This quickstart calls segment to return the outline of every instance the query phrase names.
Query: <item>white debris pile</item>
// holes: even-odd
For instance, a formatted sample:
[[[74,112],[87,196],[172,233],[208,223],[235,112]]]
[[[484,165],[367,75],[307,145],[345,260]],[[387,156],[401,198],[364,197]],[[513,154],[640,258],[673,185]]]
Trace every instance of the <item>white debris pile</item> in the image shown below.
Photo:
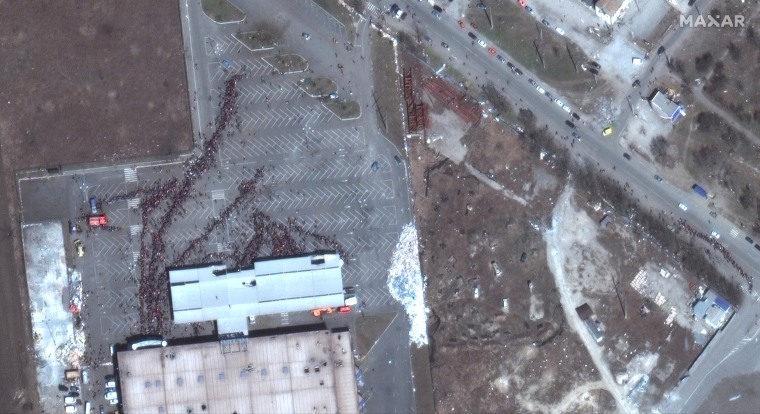
[[[420,267],[417,233],[415,227],[410,223],[404,227],[392,256],[392,260],[388,278],[388,288],[391,296],[403,305],[410,321],[410,342],[419,347],[428,344],[426,324],[426,309],[424,301],[423,278]]]

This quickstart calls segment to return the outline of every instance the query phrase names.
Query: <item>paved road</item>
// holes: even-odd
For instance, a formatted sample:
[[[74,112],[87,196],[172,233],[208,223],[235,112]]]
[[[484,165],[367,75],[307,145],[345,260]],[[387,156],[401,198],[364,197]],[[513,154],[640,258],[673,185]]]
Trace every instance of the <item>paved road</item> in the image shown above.
[[[709,216],[708,202],[689,189],[679,188],[667,182],[656,182],[653,177],[658,173],[652,165],[641,161],[634,156],[630,162],[621,156],[625,150],[618,145],[615,136],[603,138],[601,134],[602,125],[590,125],[576,122],[582,141],[573,143],[572,150],[574,157],[591,159],[614,178],[629,185],[637,197],[654,212],[663,212],[674,219],[683,218],[696,230],[706,234],[716,231],[722,235],[720,242],[732,255],[736,262],[760,282],[760,252],[744,240],[745,235],[738,226],[721,217],[714,219]],[[416,19],[427,31],[439,53],[445,57],[451,56],[455,60],[447,62],[479,84],[491,81],[508,96],[519,98],[518,106],[529,109],[537,116],[539,125],[545,124],[559,136],[567,136],[571,132],[564,122],[569,119],[568,114],[529,84],[527,79],[532,78],[558,98],[562,94],[548,88],[537,76],[526,71],[524,76],[516,76],[503,64],[488,54],[486,49],[473,44],[467,33],[472,28],[460,29],[455,17],[445,14],[441,20],[433,18],[429,4],[409,2],[416,15]],[[711,379],[720,376],[731,375],[738,361],[756,356],[755,341],[744,341],[751,336],[760,310],[757,293],[747,291],[746,285],[735,273],[729,277],[742,284],[745,292],[745,303],[722,333],[716,338],[704,360],[692,370],[690,379],[677,388],[666,411],[672,411],[683,405],[683,412],[693,411],[716,382]],[[626,95],[638,97],[638,92],[633,88],[619,100],[624,109],[615,122],[617,130],[623,130],[632,115],[627,108]],[[670,33],[662,43],[666,50],[675,50],[687,36],[687,29],[677,29]],[[641,84],[646,86],[660,65],[665,65],[665,58],[654,56],[642,71]],[[700,10],[709,10],[709,0],[698,1]],[[451,45],[448,51],[439,46],[442,40]],[[504,51],[497,49],[499,54],[515,63]],[[679,202],[687,205],[687,212],[678,208]],[[410,21],[397,24],[410,25]]]

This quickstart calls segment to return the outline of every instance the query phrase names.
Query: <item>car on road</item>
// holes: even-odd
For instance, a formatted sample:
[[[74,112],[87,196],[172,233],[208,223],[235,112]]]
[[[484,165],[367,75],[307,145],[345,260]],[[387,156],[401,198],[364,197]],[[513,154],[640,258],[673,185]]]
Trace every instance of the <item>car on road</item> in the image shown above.
[[[720,239],[720,234],[716,231],[712,231],[711,233],[711,237],[717,240],[718,239]]]
[[[302,36],[305,40],[309,40],[311,39],[311,35],[308,33],[304,32],[303,31]]]
[[[397,164],[398,165],[402,165],[403,163],[402,159],[397,155],[394,155],[394,160]]]
[[[624,158],[628,160],[632,160],[630,159],[632,158],[630,154],[626,153],[623,153]]]
[[[557,33],[563,36],[565,35],[565,31],[561,28],[560,27],[556,27],[555,30]]]
[[[565,124],[572,129],[575,129],[576,128],[575,124],[568,120],[567,121],[566,119]]]
[[[502,63],[506,63],[506,61],[504,57],[500,55],[497,55],[497,59]]]
[[[539,85],[531,78],[528,79],[529,84],[530,84],[535,87]]]
[[[563,110],[569,114],[570,112],[571,114],[571,108],[569,106],[565,105],[563,106]]]
[[[545,26],[550,27],[550,22],[548,20],[544,19],[543,18],[542,22]]]
[[[514,73],[520,76],[524,75],[523,74],[523,70],[522,72],[519,68],[515,68],[514,71]]]
[[[507,62],[507,66],[513,71],[515,71],[516,68],[515,65],[510,62]]]
[[[573,111],[572,116],[575,120],[579,120],[581,119],[579,115]]]
[[[524,7],[526,11],[530,14],[533,14],[534,12],[534,10],[530,7],[526,5]]]
[[[488,50],[489,54],[493,56],[495,56],[497,53],[495,48],[491,47],[489,47]]]
[[[433,8],[432,13],[436,18],[441,19],[441,17],[443,10],[440,6],[435,5]]]
[[[574,137],[572,138],[578,139],[580,142],[581,138],[581,137],[579,133],[574,131],[571,135]]]
[[[632,87],[640,87],[640,81],[641,80],[637,79],[632,83]]]
[[[474,22],[470,22],[472,23],[470,24],[472,28],[477,30],[478,29],[478,25]]]
[[[753,239],[748,236],[745,236],[745,240],[751,244],[755,243],[754,242]]]
[[[73,242],[77,256],[82,258],[85,254],[85,248],[82,241],[79,239],[75,239]]]
[[[545,91],[544,94],[549,100],[553,102],[554,100],[554,98],[552,94],[548,92]]]
[[[655,173],[654,178],[657,182],[661,182],[663,181],[662,177],[656,174]]]
[[[602,69],[601,68],[600,64],[595,61],[590,61],[589,60],[588,65],[598,70]]]
[[[445,42],[441,42],[441,46],[447,50],[450,50],[450,46]]]
[[[546,93],[546,92],[540,85],[536,85],[535,87],[538,92],[542,94]]]
[[[465,27],[466,29],[466,24],[461,20],[459,20],[458,23],[460,28],[464,29]]]
[[[756,244],[754,245],[755,249],[758,249],[756,250],[760,251],[760,245]]]
[[[116,389],[108,388],[107,388],[104,395],[105,399],[110,401],[113,400],[117,400],[117,394],[115,390]]]
[[[554,101],[558,106],[563,107],[564,107],[564,103],[558,98]]]
[[[603,136],[605,136],[605,137],[610,135],[614,132],[612,126],[607,126],[609,127],[604,128],[602,132],[603,132]]]
[[[717,218],[717,212],[713,211],[710,211],[709,215],[714,218]]]
[[[632,64],[635,65],[639,65],[643,64],[643,59],[639,57],[633,57],[632,60]]]
[[[478,39],[477,41],[478,45],[479,45],[484,48],[488,47],[487,46],[487,43],[481,39]]]
[[[680,209],[684,211],[687,211],[688,209],[686,205],[682,203],[680,203],[679,206]]]
[[[468,32],[468,35],[471,39],[476,40],[477,40],[477,36],[472,32]]]

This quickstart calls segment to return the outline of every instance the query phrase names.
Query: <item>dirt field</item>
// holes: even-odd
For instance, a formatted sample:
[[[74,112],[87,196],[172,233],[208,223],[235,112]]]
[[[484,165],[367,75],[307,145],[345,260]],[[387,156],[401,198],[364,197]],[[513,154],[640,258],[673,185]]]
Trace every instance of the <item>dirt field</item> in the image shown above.
[[[427,297],[430,309],[431,360],[436,412],[504,412],[527,411],[552,412],[609,412],[616,404],[597,382],[599,378],[585,349],[575,333],[566,327],[553,280],[547,266],[545,244],[533,226],[546,225],[555,198],[562,184],[542,166],[535,165],[514,135],[499,124],[487,122],[472,128],[462,140],[467,146],[467,154],[461,165],[440,156],[419,139],[409,141],[414,200],[421,243],[422,270],[428,277]],[[455,136],[462,124],[451,119],[451,114],[434,104],[433,126]],[[447,151],[453,144],[444,139],[435,145]],[[510,200],[507,193],[521,195]],[[495,190],[496,182],[505,186]],[[522,204],[521,199],[529,200],[530,204]]]
[[[0,189],[4,212],[0,212],[3,260],[0,270],[0,284],[5,316],[0,319],[4,340],[0,357],[0,412],[36,412],[36,387],[28,352],[31,336],[25,302],[27,294],[23,273],[17,216],[18,210],[14,172],[22,169],[74,164],[97,161],[114,161],[142,157],[159,157],[188,150],[192,145],[188,100],[178,6],[177,2],[158,2],[143,0],[125,2],[98,0],[93,2],[72,4],[57,2],[0,2],[0,13],[4,18],[0,30],[3,57],[0,61],[0,99],[3,109],[0,113],[1,172],[3,179]]]

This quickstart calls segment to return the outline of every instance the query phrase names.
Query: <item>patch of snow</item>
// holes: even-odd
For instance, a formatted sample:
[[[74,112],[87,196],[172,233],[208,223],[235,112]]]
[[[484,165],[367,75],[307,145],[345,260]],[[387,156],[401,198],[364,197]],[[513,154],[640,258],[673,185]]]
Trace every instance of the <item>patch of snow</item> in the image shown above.
[[[428,344],[426,307],[424,301],[423,277],[420,266],[417,232],[415,226],[411,223],[404,226],[392,256],[387,285],[391,296],[403,305],[410,322],[410,342],[418,347]]]

